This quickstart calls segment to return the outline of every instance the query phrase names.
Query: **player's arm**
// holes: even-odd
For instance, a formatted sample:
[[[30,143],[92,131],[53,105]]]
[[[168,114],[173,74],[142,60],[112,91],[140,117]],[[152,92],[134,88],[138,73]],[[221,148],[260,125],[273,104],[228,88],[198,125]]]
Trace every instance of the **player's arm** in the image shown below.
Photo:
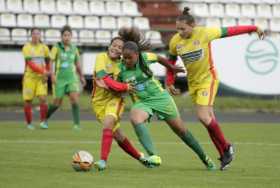
[[[26,66],[27,66],[33,71],[39,74],[44,74],[45,72],[45,71],[44,67],[38,66],[36,63],[32,62],[32,58],[29,56],[27,47],[25,45],[22,50],[22,51],[25,61]]]
[[[78,49],[77,49],[75,53],[76,53],[75,56],[75,60],[76,72],[78,73],[81,83],[83,87],[86,86],[86,81],[82,72],[80,60],[80,57]]]
[[[242,34],[256,32],[261,40],[264,36],[264,32],[258,27],[253,25],[248,25],[246,26],[239,26],[223,27],[221,29],[221,38],[226,37],[228,37]]]
[[[98,55],[97,55],[95,63],[94,75],[95,82],[98,86],[106,89],[108,88],[118,92],[124,92],[129,90],[130,89],[129,84],[120,82],[115,80],[111,78],[109,74],[107,74],[106,69],[106,64],[104,61],[104,57],[100,54]]]
[[[54,70],[56,59],[57,61],[58,48],[55,46],[53,46],[50,53],[49,68],[49,73],[51,76],[52,85],[53,83],[54,85],[56,81],[55,70]]]

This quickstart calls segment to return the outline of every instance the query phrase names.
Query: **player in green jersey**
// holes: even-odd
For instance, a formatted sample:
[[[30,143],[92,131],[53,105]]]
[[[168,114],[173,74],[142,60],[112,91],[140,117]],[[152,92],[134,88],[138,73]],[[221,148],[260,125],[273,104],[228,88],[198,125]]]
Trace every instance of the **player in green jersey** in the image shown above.
[[[61,33],[62,41],[54,45],[51,51],[51,61],[54,65],[54,70],[52,71],[51,78],[53,86],[53,93],[54,99],[53,103],[49,107],[47,117],[48,118],[55,112],[62,103],[64,95],[67,94],[69,97],[72,107],[72,112],[74,124],[74,129],[79,131],[80,127],[80,117],[78,99],[79,99],[80,85],[85,86],[86,82],[81,70],[80,63],[80,58],[79,54],[78,49],[75,45],[71,43],[72,33],[71,27],[66,25],[62,28]]]
[[[121,70],[118,79],[119,81],[127,83],[134,86],[135,90],[130,93],[133,103],[130,115],[130,119],[132,123],[139,140],[147,152],[152,157],[157,157],[160,165],[161,159],[155,154],[157,154],[148,131],[146,125],[152,115],[155,114],[167,123],[177,136],[179,136],[185,144],[189,146],[198,156],[205,165],[207,169],[211,170],[215,169],[215,166],[211,159],[207,156],[197,141],[192,135],[190,131],[185,128],[184,126],[176,105],[173,99],[166,90],[164,90],[158,80],[155,79],[152,72],[149,68],[149,64],[158,61],[158,56],[152,53],[142,53],[139,49],[138,45],[134,42],[129,41],[124,44],[123,53],[123,64],[120,65]],[[170,67],[161,61],[164,66]]]

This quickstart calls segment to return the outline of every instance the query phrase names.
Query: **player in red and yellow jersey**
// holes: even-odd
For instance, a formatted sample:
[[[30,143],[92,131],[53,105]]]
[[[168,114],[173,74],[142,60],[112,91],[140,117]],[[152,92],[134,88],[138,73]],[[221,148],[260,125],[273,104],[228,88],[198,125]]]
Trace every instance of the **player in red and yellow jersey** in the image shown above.
[[[127,153],[134,158],[139,161],[146,166],[149,167],[148,159],[145,158],[133,145],[121,130],[119,122],[120,122],[120,118],[124,109],[124,101],[121,95],[120,91],[128,91],[132,89],[128,84],[115,81],[117,78],[120,71],[119,65],[120,63],[120,58],[123,46],[123,39],[119,37],[112,38],[112,40],[107,52],[103,52],[98,54],[95,61],[95,66],[93,74],[93,84],[94,86],[92,96],[92,106],[98,120],[98,121],[102,123],[103,127],[101,145],[100,160],[95,163],[95,166],[100,170],[104,170],[106,167],[106,165],[111,148],[112,141],[115,139],[119,146]]]
[[[196,110],[198,118],[205,127],[207,128],[208,132],[220,155],[221,165],[221,170],[225,169],[233,159],[233,147],[225,138],[221,130],[214,114],[213,107],[215,96],[217,92],[219,82],[215,67],[212,61],[211,52],[211,41],[221,38],[247,33],[256,32],[261,40],[265,34],[258,27],[254,26],[238,26],[217,28],[203,27],[199,27],[195,25],[194,17],[188,13],[190,8],[186,7],[183,12],[183,15],[179,16],[176,22],[176,26],[178,33],[173,36],[169,44],[170,63],[175,64],[178,55],[180,56],[186,68],[188,75],[189,94],[191,97],[193,102],[196,106]],[[166,83],[168,88],[171,93],[176,94],[177,92],[173,85],[174,81],[174,74],[168,70]]]
[[[47,46],[41,42],[40,37],[41,37],[39,28],[33,28],[31,31],[31,42],[26,43],[23,47],[22,51],[25,61],[25,69],[23,79],[23,93],[24,107],[25,117],[27,124],[28,129],[32,129],[36,128],[32,125],[32,101],[34,97],[38,97],[40,101],[40,121],[41,119],[40,127],[45,129],[45,124],[47,109],[46,97],[47,95],[47,82],[49,70],[49,50]]]

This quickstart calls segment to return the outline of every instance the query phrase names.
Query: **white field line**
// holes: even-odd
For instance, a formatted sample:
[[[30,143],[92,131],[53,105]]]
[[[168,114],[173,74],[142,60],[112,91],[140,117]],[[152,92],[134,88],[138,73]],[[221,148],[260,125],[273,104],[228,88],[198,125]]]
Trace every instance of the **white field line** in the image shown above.
[[[90,141],[88,140],[84,141],[66,140],[16,140],[0,139],[0,144],[98,144],[101,142],[99,141]],[[260,146],[264,146],[279,147],[280,145],[280,143],[268,143],[250,142],[235,142],[232,144],[237,145],[249,145]],[[182,143],[180,142],[155,142],[155,144],[160,145],[174,145]],[[210,145],[213,143],[207,142],[201,142],[202,145]],[[137,142],[136,140],[135,142]]]

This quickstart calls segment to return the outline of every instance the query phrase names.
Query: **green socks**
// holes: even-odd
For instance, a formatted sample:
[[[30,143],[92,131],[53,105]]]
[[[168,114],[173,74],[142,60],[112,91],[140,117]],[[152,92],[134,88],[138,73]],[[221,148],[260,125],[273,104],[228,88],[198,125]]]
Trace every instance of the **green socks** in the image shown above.
[[[52,114],[58,109],[58,106],[51,104],[48,106],[47,117],[48,120]]]
[[[140,142],[143,146],[148,154],[151,155],[155,155],[156,153],[155,149],[153,145],[152,141],[147,128],[146,127],[144,123],[139,123],[141,124],[136,124],[134,127],[135,131]]]
[[[74,125],[78,125],[79,127],[80,123],[80,112],[79,105],[77,104],[72,104],[72,113],[74,124]]]
[[[199,144],[198,142],[193,136],[190,131],[187,131],[181,138],[184,142],[186,144],[197,154],[202,161],[205,161],[206,159],[206,155],[202,148]]]

